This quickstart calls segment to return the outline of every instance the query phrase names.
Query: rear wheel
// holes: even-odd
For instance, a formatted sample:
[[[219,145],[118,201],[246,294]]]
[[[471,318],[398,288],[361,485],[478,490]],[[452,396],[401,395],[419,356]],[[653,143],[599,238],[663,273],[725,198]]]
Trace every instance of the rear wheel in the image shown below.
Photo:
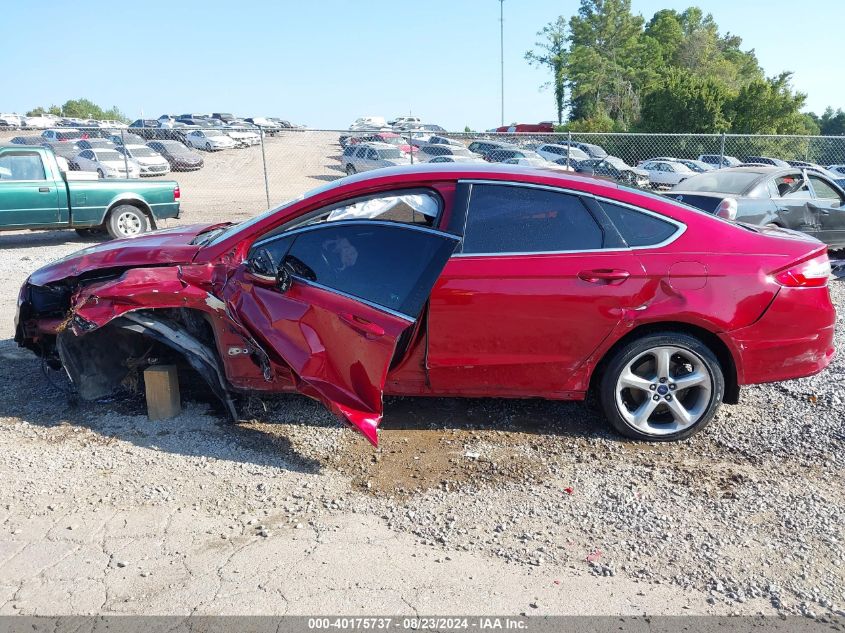
[[[104,174],[103,170],[98,168],[97,170],[98,176],[101,179],[105,178],[105,174]]]
[[[106,231],[101,227],[94,227],[90,228],[80,228],[74,229],[79,236],[87,238],[98,237],[104,235]]]
[[[207,142],[205,146],[206,151],[212,151],[212,148],[210,142]]]
[[[107,222],[107,228],[110,235],[115,239],[130,237],[146,232],[149,228],[148,218],[143,211],[136,207],[131,205],[119,205],[110,212]]]
[[[724,392],[724,377],[720,364],[711,350],[697,338],[686,334],[671,332],[649,334],[630,342],[617,351],[608,364],[600,382],[599,397],[604,412],[611,425],[621,434],[636,439],[656,441],[680,440],[691,436],[709,423],[722,400]]]

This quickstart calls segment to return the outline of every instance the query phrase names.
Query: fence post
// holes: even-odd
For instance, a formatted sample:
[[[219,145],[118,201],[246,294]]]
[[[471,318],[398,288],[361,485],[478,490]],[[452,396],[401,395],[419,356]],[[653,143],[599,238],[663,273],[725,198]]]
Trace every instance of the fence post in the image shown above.
[[[568,131],[567,136],[568,141],[567,150],[567,155],[566,166],[568,170],[570,168],[572,141],[572,136],[571,131]]]
[[[128,163],[128,159],[126,146],[124,134],[124,130],[121,128],[120,132],[121,138],[121,144],[123,148],[123,152],[124,163],[126,178],[129,178]]]
[[[413,154],[414,147],[411,141],[412,139],[412,134],[411,130],[408,130],[408,140],[410,160],[410,164],[414,165],[414,152]]]
[[[723,132],[721,136],[720,157],[720,168],[724,167],[725,145],[726,138],[726,134]]]
[[[261,149],[264,184],[267,208],[269,209],[271,205],[270,201],[269,184],[264,140],[265,134],[263,127],[259,127],[259,133]]]

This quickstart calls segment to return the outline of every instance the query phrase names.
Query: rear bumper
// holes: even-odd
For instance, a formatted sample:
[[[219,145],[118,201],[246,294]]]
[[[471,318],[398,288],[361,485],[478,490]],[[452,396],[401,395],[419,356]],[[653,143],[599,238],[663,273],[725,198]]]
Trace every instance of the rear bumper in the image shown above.
[[[834,336],[836,313],[827,287],[821,288],[782,288],[768,309],[758,321],[747,327],[721,334],[722,339],[732,351],[736,362],[738,384],[744,385],[779,381],[809,376],[820,372],[830,364],[835,353]]]

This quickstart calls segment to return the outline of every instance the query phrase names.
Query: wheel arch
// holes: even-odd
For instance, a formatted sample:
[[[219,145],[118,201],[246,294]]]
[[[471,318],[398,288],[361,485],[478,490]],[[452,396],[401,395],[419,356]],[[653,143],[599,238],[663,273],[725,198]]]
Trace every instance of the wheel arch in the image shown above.
[[[111,201],[107,206],[101,220],[101,225],[105,225],[106,221],[113,210],[119,206],[125,205],[134,206],[144,213],[150,223],[151,229],[155,230],[157,227],[154,215],[150,206],[141,196],[134,194],[121,194]]]
[[[608,349],[604,353],[594,368],[590,376],[589,391],[595,393],[608,362],[621,347],[638,338],[658,332],[672,332],[690,335],[700,340],[709,347],[719,362],[723,372],[725,381],[725,390],[722,401],[728,404],[737,404],[739,396],[739,385],[735,358],[726,344],[714,333],[700,326],[684,322],[670,321],[666,322],[653,322],[637,326],[618,340]]]

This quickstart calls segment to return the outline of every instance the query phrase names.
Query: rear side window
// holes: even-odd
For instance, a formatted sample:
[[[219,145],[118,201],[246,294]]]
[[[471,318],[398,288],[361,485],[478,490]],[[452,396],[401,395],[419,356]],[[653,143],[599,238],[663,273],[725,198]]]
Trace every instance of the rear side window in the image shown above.
[[[516,186],[476,184],[472,186],[463,246],[463,254],[498,253],[522,253],[587,250],[600,249],[603,243],[603,232],[578,196],[542,189]]]
[[[639,212],[633,209],[604,201],[600,201],[601,206],[617,228],[627,244],[632,247],[645,246],[651,246],[662,243],[674,234],[679,229],[676,225],[651,215]]]

